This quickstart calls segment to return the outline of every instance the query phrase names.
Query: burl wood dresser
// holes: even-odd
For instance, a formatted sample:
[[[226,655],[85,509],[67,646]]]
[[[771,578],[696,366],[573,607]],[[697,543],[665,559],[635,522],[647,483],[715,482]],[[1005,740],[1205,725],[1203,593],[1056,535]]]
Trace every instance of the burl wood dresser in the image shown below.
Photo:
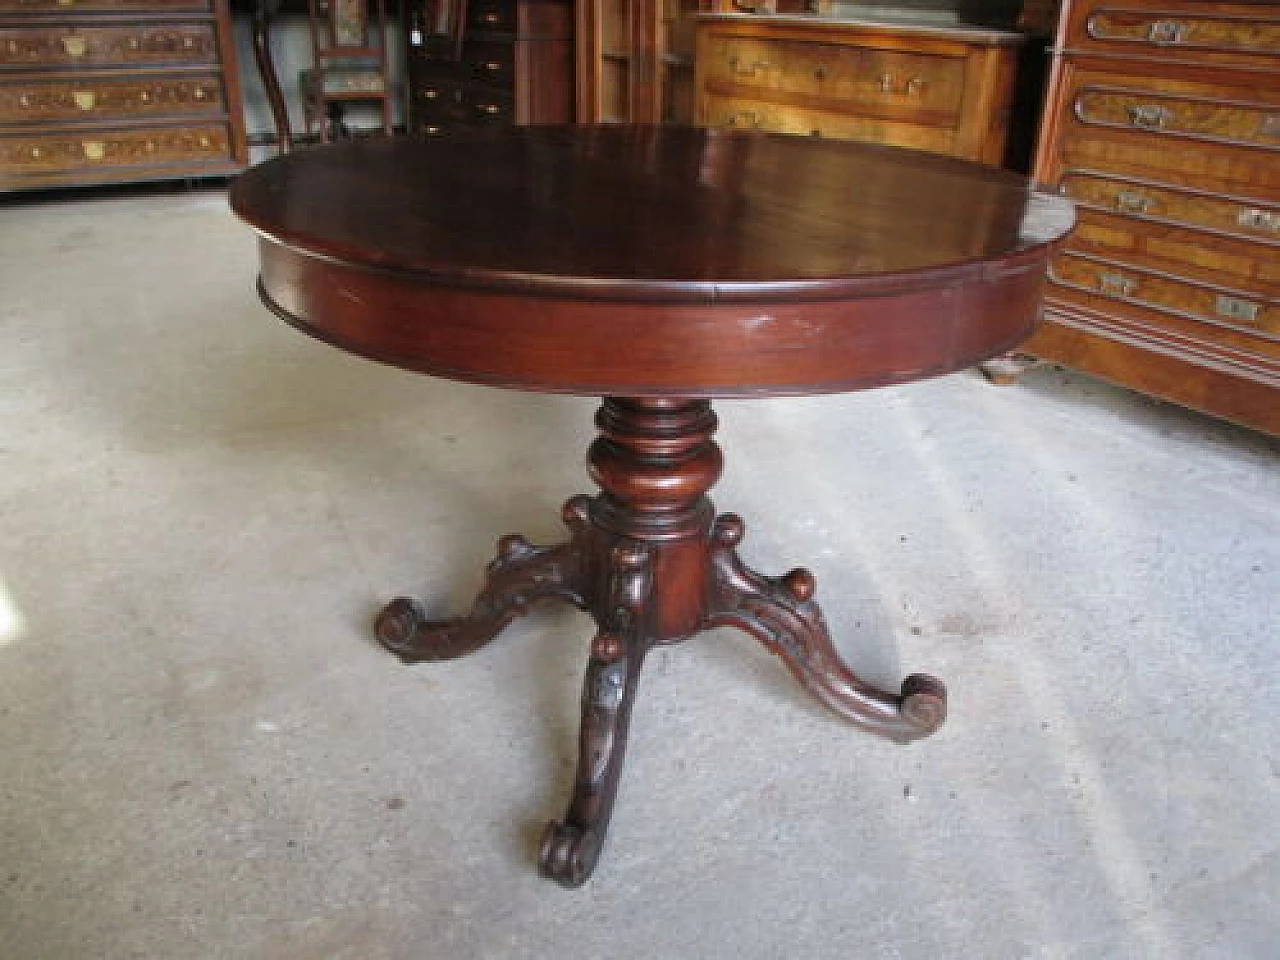
[[[1160,397],[1267,431],[1280,434],[1280,114],[1280,3],[1211,4],[1178,0],[1068,0],[1062,11],[1034,177],[1078,201],[1079,226],[1051,267],[1045,326],[1027,345],[1028,351]]]
[[[471,0],[463,6],[462,23],[433,29],[441,20],[440,10],[449,0],[414,0],[410,8],[409,99],[409,129],[425,136],[441,136],[459,128],[495,124],[567,123],[573,121],[574,97],[573,4],[567,0]]]
[[[247,159],[242,109],[226,0],[0,0],[0,190],[232,174],[244,168]]]
[[[703,125],[747,127],[776,132],[880,142],[995,164],[1004,158],[1021,34],[996,29],[880,23],[799,15],[701,14],[696,27],[697,121]]]

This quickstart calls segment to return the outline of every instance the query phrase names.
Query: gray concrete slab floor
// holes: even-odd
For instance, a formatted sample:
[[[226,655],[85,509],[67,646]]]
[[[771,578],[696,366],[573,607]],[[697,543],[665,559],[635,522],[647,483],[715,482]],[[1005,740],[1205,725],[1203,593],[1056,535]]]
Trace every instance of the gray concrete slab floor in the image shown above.
[[[561,812],[571,781],[589,621],[574,610],[540,607],[482,652],[454,662],[405,668],[370,642],[368,620],[380,601],[408,591],[442,612],[467,602],[500,533],[559,540],[558,504],[590,486],[581,466],[596,403],[442,382],[354,359],[281,325],[254,298],[255,244],[216,191],[10,204],[0,210],[0,950],[3,960],[231,958],[401,960],[492,958],[1116,958],[1263,960],[1280,956],[1278,591],[1280,572],[1280,460],[1273,440],[1047,366],[1002,389],[971,373],[854,395],[719,404],[728,469],[713,498],[748,519],[745,558],[766,573],[808,564],[843,655],[868,678],[890,684],[919,669],[947,679],[952,715],[938,736],[904,748],[857,733],[804,697],[780,664],[748,637],[725,629],[653,655],[643,681],[613,833],[595,879],[572,893],[537,878],[533,866],[542,823]]]

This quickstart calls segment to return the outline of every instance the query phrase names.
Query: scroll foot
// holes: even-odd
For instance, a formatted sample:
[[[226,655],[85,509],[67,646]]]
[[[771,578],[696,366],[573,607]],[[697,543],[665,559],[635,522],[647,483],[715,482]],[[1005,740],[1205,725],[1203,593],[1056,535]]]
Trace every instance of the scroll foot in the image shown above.
[[[378,614],[374,624],[377,641],[406,663],[452,659],[470,653],[491,641],[508,623],[525,612],[533,602],[554,597],[584,608],[583,579],[584,553],[581,541],[587,527],[587,497],[574,497],[564,507],[564,519],[575,535],[569,542],[551,547],[535,546],[519,535],[505,536],[498,541],[497,556],[488,566],[486,582],[467,616],[430,621],[417,601],[403,597],[392,601]]]
[[[580,886],[591,874],[601,851],[612,813],[622,768],[632,704],[645,649],[643,642],[632,642],[617,634],[601,633],[595,638],[583,688],[579,762],[573,797],[563,820],[548,824],[539,858],[540,873],[566,887]]]
[[[773,652],[779,655],[802,685],[836,713],[863,728],[895,740],[908,741],[929,735],[943,723],[946,715],[946,690],[941,681],[921,673],[907,677],[898,694],[882,690],[857,677],[841,660],[830,639],[821,611],[812,598],[817,585],[810,572],[799,567],[780,578],[767,578],[745,567],[734,550],[744,534],[744,525],[738,516],[729,513],[717,519],[713,534],[712,560],[715,585],[705,626],[733,625],[757,637]]]

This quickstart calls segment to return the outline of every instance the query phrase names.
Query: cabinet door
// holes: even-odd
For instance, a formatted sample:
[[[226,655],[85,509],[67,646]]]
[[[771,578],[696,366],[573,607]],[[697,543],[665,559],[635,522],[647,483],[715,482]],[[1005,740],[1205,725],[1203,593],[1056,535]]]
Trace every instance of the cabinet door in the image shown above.
[[[577,46],[577,115],[581,123],[691,123],[693,118],[693,14],[698,8],[697,0],[583,0],[577,6],[576,42]]]

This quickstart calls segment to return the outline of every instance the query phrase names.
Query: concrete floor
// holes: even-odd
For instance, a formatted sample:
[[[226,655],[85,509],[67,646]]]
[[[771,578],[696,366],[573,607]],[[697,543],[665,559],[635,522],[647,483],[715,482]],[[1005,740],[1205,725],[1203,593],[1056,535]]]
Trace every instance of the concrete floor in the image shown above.
[[[855,732],[804,697],[780,664],[748,637],[725,630],[653,656],[643,683],[611,841],[594,880],[573,893],[538,879],[532,866],[543,822],[562,811],[571,780],[589,621],[576,611],[543,606],[478,655],[455,662],[406,668],[369,642],[368,618],[379,602],[404,591],[428,596],[439,611],[468,600],[499,533],[559,540],[558,504],[589,485],[580,467],[595,402],[449,384],[360,361],[288,330],[255,302],[255,245],[216,191],[0,207],[0,821],[0,958],[478,959],[483,958],[1225,958],[1280,957],[1278,590],[1280,586],[1280,457],[1266,438],[1048,367],[1003,390],[968,372],[918,385],[829,398],[720,404],[727,470],[715,500],[748,518],[746,559],[770,574],[806,562],[846,658],[868,678],[891,684],[918,668],[947,678],[952,716],[937,737],[903,748]]]

